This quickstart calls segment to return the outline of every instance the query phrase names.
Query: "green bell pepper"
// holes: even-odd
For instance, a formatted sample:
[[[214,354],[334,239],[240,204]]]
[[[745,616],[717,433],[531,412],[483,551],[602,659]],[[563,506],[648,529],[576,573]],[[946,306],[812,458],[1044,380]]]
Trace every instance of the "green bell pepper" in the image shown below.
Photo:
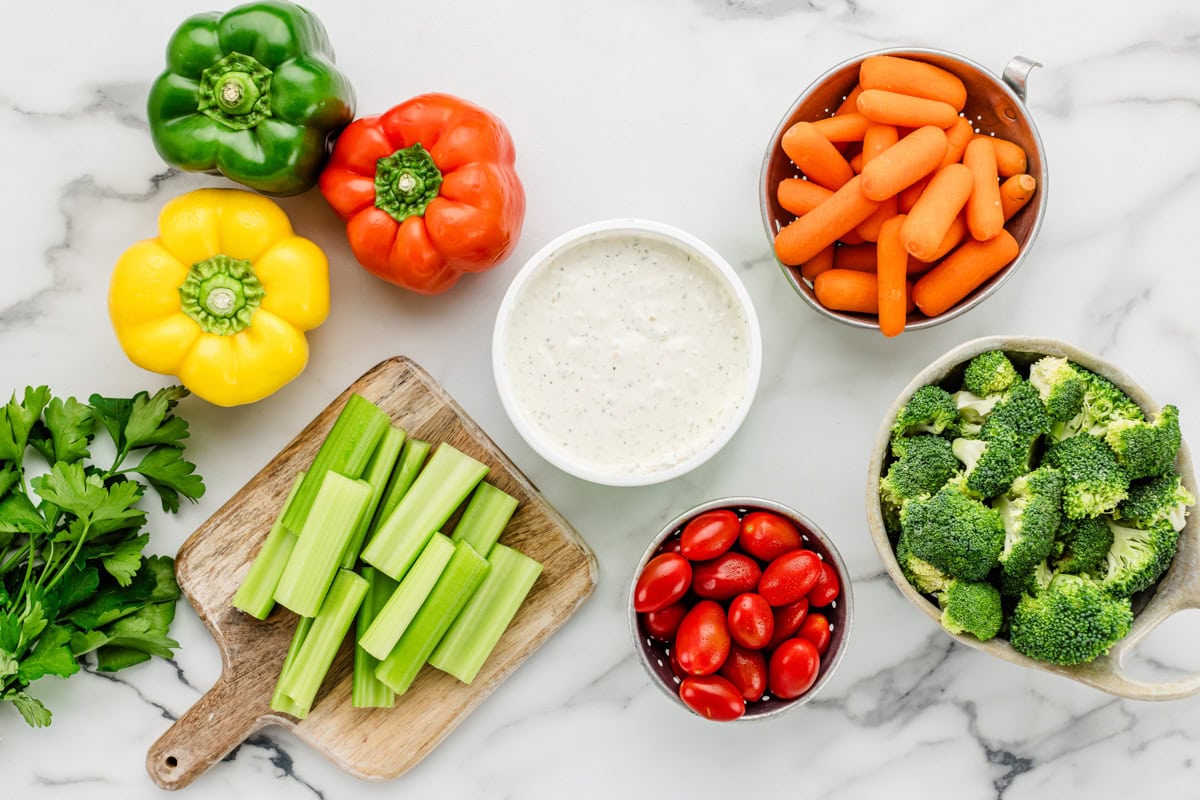
[[[334,66],[334,57],[323,24],[307,10],[284,0],[260,0],[227,11],[197,14],[182,22],[167,46],[166,68],[150,89],[147,112],[153,143],[165,161],[183,170],[215,172],[264,193],[282,195],[298,194],[314,185],[337,133],[353,119],[355,99],[351,84]]]

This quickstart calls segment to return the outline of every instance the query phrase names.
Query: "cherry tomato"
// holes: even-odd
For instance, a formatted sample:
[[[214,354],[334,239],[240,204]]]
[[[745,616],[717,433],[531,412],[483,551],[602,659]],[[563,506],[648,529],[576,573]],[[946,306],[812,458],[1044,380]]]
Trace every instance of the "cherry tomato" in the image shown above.
[[[836,573],[828,562],[822,561],[820,572],[816,583],[809,593],[808,598],[814,608],[827,606],[839,596],[840,590],[840,584]]]
[[[797,637],[810,641],[821,655],[824,655],[829,646],[831,638],[831,626],[826,616],[819,613],[814,613],[807,616],[796,633]]]
[[[635,587],[634,606],[636,612],[646,612],[659,610],[681,599],[687,591],[692,579],[692,565],[680,555],[672,553],[665,553],[651,559],[639,576]]]
[[[758,592],[771,606],[780,606],[792,603],[806,596],[815,584],[820,573],[820,559],[814,552],[807,550],[799,550],[786,553],[773,560],[763,571],[758,586]]]
[[[760,560],[769,562],[788,552],[799,549],[803,546],[802,537],[794,524],[785,518],[771,512],[750,512],[742,519],[738,543],[742,550]]]
[[[735,513],[728,510],[715,510],[701,514],[688,522],[679,538],[681,554],[693,561],[711,560],[728,551],[738,539],[740,522]]]
[[[719,673],[735,686],[744,700],[751,702],[759,700],[765,692],[767,685],[767,661],[762,651],[744,648],[735,644]]]
[[[701,597],[719,600],[727,600],[745,592],[753,592],[758,584],[762,573],[761,567],[752,558],[740,553],[728,552],[712,560],[696,563],[693,568],[693,591]]]
[[[749,649],[760,649],[769,643],[774,632],[774,619],[770,605],[759,595],[754,593],[743,593],[734,598],[728,609],[727,618],[730,635],[735,642]]]
[[[681,546],[679,537],[672,537],[663,542],[660,546],[656,554],[672,553],[679,554],[681,551]]]
[[[731,644],[725,613],[719,604],[711,600],[701,600],[687,612],[680,624],[675,637],[675,654],[681,668],[690,675],[702,676],[716,673],[728,656]]]
[[[646,613],[642,615],[643,627],[647,634],[656,639],[663,641],[671,641],[688,609],[682,602],[676,602],[661,609]]]
[[[767,648],[775,648],[778,644],[794,635],[809,612],[809,601],[806,597],[789,604],[773,608],[774,632]]]
[[[815,682],[820,666],[820,657],[815,646],[809,640],[798,638],[785,640],[772,654],[768,670],[768,687],[773,696],[783,699],[793,699],[805,693]]]
[[[684,679],[680,686],[680,697],[686,705],[698,714],[710,720],[729,721],[737,719],[745,713],[745,704],[739,691],[728,679],[715,675],[703,677],[690,676]]]

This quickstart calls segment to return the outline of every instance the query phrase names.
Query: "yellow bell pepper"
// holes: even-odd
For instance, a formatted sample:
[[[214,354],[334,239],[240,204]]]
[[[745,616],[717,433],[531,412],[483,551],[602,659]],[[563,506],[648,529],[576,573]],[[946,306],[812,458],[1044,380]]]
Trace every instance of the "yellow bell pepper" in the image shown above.
[[[276,203],[260,195],[235,189],[200,189],[168,201],[159,218],[159,237],[135,243],[118,260],[109,289],[109,312],[119,343],[132,362],[148,370],[175,376],[196,395],[222,407],[250,403],[270,395],[296,377],[307,366],[308,348],[305,333],[325,321],[329,308],[328,258],[313,242],[295,235],[288,217]]]

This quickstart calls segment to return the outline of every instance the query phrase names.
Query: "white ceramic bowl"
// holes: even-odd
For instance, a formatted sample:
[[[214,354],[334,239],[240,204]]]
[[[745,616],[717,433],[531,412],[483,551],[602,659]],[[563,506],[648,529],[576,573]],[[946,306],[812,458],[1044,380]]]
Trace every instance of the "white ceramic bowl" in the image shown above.
[[[600,484],[619,486],[649,485],[678,477],[706,462],[726,444],[742,423],[753,401],[761,370],[762,353],[761,336],[756,313],[743,284],[731,266],[712,248],[687,232],[657,222],[634,219],[614,219],[588,224],[566,232],[543,247],[528,260],[512,281],[500,305],[493,336],[493,370],[498,391],[505,410],[517,430],[531,447],[549,462],[574,476]],[[744,386],[738,404],[713,425],[708,443],[678,461],[645,471],[602,466],[554,442],[532,418],[514,385],[512,366],[508,364],[507,350],[509,337],[515,314],[534,314],[540,311],[527,292],[530,283],[559,255],[584,242],[612,239],[614,243],[635,238],[652,240],[686,254],[697,269],[708,269],[729,293],[744,317],[745,327],[738,332],[745,335],[749,363],[743,376]],[[650,391],[648,374],[644,383],[639,384],[640,391]],[[721,331],[713,330],[711,336],[721,335]]]

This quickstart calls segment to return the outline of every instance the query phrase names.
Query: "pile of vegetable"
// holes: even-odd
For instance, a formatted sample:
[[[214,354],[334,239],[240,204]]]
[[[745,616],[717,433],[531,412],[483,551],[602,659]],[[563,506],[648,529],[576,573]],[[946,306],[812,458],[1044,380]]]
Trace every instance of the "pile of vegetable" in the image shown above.
[[[775,235],[775,252],[781,263],[796,267],[821,304],[833,310],[877,315],[881,332],[890,337],[900,334],[914,308],[930,318],[945,313],[1018,256],[1019,245],[1004,225],[1033,198],[1038,183],[1027,172],[1027,155],[1017,143],[975,132],[970,121],[961,113],[969,96],[963,81],[950,72],[919,60],[877,55],[862,61],[858,82],[829,118],[794,123],[784,134],[780,145],[803,176],[783,179],[776,189],[779,205],[798,217]]]
[[[156,492],[165,511],[177,512],[181,496],[194,501],[204,494],[203,482],[183,455],[183,441],[188,435],[188,423],[171,412],[187,391],[176,386],[122,400],[93,395],[87,405],[71,397],[55,397],[46,386],[26,388],[20,401],[15,395],[0,410],[0,701],[10,701],[32,727],[49,725],[52,713],[26,689],[45,675],[68,677],[80,670],[79,658],[93,653],[97,670],[116,671],[157,656],[169,659],[178,643],[167,636],[179,594],[170,557],[142,555],[150,536],[144,529],[147,513],[138,506],[148,486]],[[111,437],[112,459],[97,463],[89,450],[98,425]],[[39,475],[38,455],[49,468]]]
[[[803,695],[814,685],[833,634],[828,611],[840,595],[841,581],[835,569],[816,552],[805,547],[803,534],[788,518],[768,511],[726,508],[699,513],[665,541],[639,574],[634,589],[634,606],[641,632],[648,640],[666,643],[670,666],[677,682],[680,699],[697,714],[718,721],[736,720],[770,699],[791,700]]]
[[[426,662],[468,684],[473,681],[543,569],[537,561],[497,541],[519,505],[516,499],[484,480],[489,467],[445,443],[436,446],[407,436],[379,407],[357,394],[351,395],[307,470],[299,474],[284,506],[233,600],[234,607],[264,620],[277,603],[300,616],[270,707],[302,719],[306,716],[352,623],[356,623],[352,693],[354,708],[392,707],[395,696],[406,692]],[[439,531],[466,499],[466,505],[450,537]]]
[[[970,360],[955,391],[932,384],[918,389],[899,412],[892,427],[891,456],[880,484],[881,507],[900,568],[913,587],[936,598],[945,630],[986,640],[1005,635],[1016,650],[1032,658],[1061,665],[1086,663],[1104,654],[1129,631],[1133,618],[1131,598],[1151,588],[1172,562],[1189,508],[1196,501],[1173,466],[1182,441],[1177,407],[1168,404],[1152,419],[1111,381],[1061,357],[1046,356],[1032,362],[1024,375],[1004,352],[989,351]]]

